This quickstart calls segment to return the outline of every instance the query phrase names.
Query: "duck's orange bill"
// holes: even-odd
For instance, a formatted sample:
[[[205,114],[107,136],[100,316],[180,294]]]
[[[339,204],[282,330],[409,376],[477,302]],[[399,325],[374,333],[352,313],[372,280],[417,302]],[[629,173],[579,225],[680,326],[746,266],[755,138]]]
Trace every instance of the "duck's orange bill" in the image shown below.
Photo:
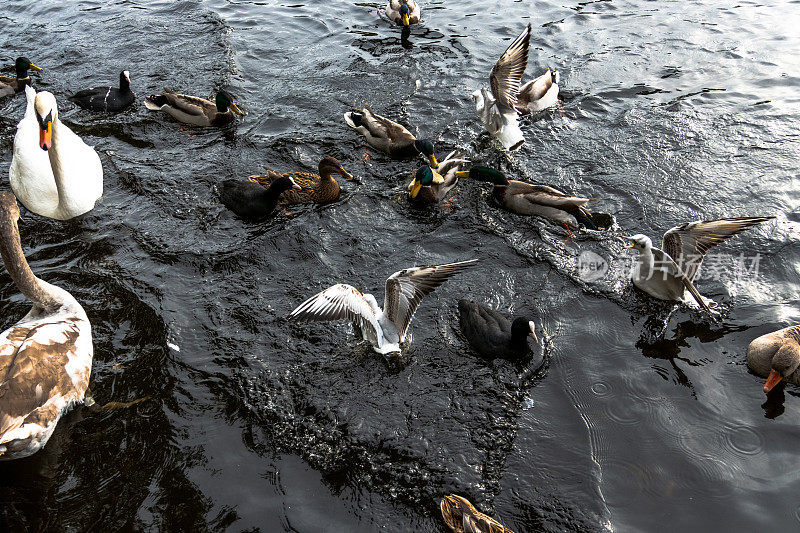
[[[40,147],[46,151],[50,149],[52,145],[52,122],[48,121],[45,128],[40,128]]]
[[[777,371],[773,369],[771,371],[763,388],[763,392],[768,393],[781,381],[782,377]]]

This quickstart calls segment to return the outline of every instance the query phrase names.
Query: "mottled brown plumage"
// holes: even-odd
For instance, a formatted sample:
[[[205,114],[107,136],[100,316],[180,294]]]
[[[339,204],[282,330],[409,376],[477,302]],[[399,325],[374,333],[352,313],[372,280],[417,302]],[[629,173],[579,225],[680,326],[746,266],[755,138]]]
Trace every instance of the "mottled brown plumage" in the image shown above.
[[[466,499],[460,496],[454,495],[450,495],[443,498],[440,505],[443,518],[448,527],[455,533],[513,533],[513,531],[487,515],[480,512]]]
[[[250,181],[268,187],[278,178],[289,176],[302,188],[287,190],[281,194],[279,201],[284,204],[316,203],[321,204],[329,203],[337,200],[341,190],[338,183],[332,176],[336,173],[348,179],[352,179],[352,175],[346,172],[338,160],[327,155],[319,163],[319,174],[300,172],[281,173],[265,167],[267,173],[262,175],[254,175],[249,177]]]

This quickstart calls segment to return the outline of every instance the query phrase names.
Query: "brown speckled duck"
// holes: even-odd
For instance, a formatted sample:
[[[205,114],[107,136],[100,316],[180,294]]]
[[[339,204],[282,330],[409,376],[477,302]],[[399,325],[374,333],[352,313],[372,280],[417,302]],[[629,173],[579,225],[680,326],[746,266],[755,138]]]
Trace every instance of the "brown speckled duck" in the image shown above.
[[[300,189],[292,189],[282,192],[279,201],[284,204],[316,203],[321,204],[329,203],[338,200],[340,189],[338,182],[333,178],[333,174],[338,174],[347,179],[352,179],[352,175],[347,172],[338,160],[327,155],[318,163],[319,174],[299,172],[280,173],[265,167],[267,173],[262,175],[254,175],[249,177],[249,181],[269,187],[276,179],[288,176],[293,178],[295,183],[300,186]]]
[[[441,502],[440,507],[444,521],[454,533],[513,533],[512,530],[504,526],[494,519],[480,512],[466,499],[460,496],[454,495],[450,495],[443,498]]]
[[[800,386],[800,325],[795,325],[758,337],[750,343],[747,354],[747,365],[755,374],[768,378],[762,390],[768,394],[781,380]]]

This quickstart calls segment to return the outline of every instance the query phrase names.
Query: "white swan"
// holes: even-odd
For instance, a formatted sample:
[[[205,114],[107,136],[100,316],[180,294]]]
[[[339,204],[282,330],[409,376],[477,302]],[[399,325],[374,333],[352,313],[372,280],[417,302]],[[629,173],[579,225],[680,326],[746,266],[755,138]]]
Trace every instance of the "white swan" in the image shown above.
[[[14,151],[9,177],[12,189],[19,200],[28,210],[40,215],[61,220],[69,219],[83,214],[91,210],[103,192],[103,170],[99,157],[94,149],[86,144],[64,124],[59,120],[56,99],[49,91],[37,93],[30,86],[26,86],[27,107],[25,115],[18,125],[14,141]]]
[[[31,270],[22,251],[17,224],[19,209],[12,193],[0,193],[0,254],[12,279],[20,291],[34,305],[27,315],[0,335],[0,461],[27,457],[45,446],[62,414],[74,405],[83,401],[89,383],[93,354],[93,347],[90,323],[81,305],[66,291],[37,278]]]

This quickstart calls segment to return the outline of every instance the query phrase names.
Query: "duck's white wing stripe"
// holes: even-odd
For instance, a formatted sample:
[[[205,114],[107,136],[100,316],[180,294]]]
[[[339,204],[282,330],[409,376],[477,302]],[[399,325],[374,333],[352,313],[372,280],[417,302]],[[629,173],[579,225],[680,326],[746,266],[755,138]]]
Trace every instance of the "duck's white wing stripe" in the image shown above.
[[[311,297],[302,303],[288,315],[289,319],[296,320],[319,321],[330,321],[344,319],[357,323],[364,330],[371,330],[375,338],[380,338],[380,329],[375,313],[360,291],[347,284],[337,284],[326,289]]]
[[[513,110],[516,103],[521,80],[527,65],[531,27],[530,22],[525,30],[512,42],[494,66],[490,75],[490,84],[492,93],[498,104],[507,110]]]
[[[383,311],[396,327],[400,336],[400,342],[404,340],[406,333],[414,314],[422,299],[432,292],[449,278],[476,262],[478,260],[470,260],[461,262],[435,266],[423,267],[416,267],[402,270],[395,273],[387,279]]]

